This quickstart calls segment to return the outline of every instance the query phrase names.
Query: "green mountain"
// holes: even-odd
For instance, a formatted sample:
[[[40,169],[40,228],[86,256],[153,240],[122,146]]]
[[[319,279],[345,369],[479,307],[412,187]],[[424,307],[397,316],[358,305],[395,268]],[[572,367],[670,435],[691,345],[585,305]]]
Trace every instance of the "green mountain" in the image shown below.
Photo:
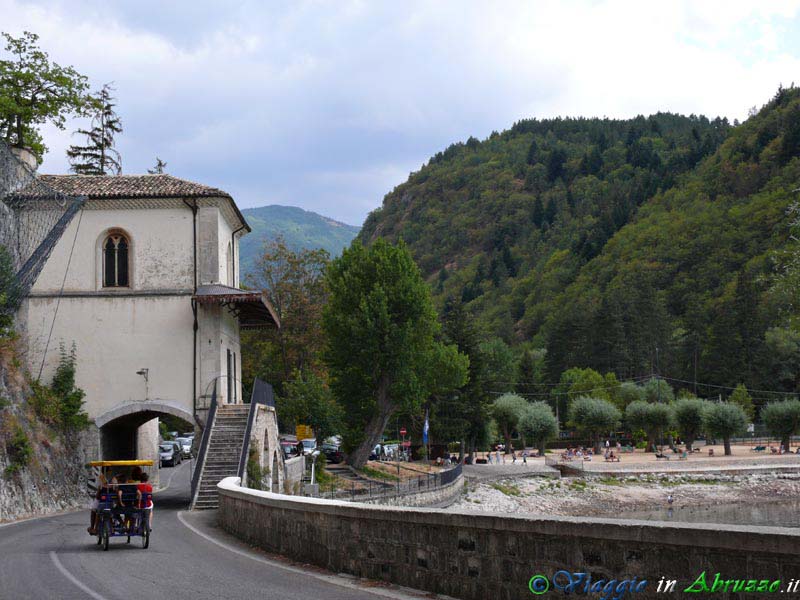
[[[304,209],[288,206],[270,205],[262,207],[245,209],[241,210],[253,231],[242,238],[240,245],[240,262],[243,275],[247,275],[253,267],[254,261],[261,251],[265,243],[282,236],[292,250],[324,248],[333,257],[339,255],[344,247],[348,246],[359,231],[360,227],[345,224]]]
[[[792,191],[800,186],[800,89],[783,89],[755,115],[742,124],[662,113],[628,120],[588,119],[525,120],[481,142],[473,138],[448,148],[386,196],[382,207],[369,216],[359,237],[366,241],[382,236],[407,242],[440,303],[449,298],[461,299],[488,337],[499,337],[510,344],[547,349],[542,379],[556,380],[566,368],[577,366],[616,372],[619,377],[644,376],[657,371],[687,382],[688,389],[696,380],[730,387],[741,381],[755,389],[800,389],[800,336],[794,322],[797,286],[790,285],[794,267],[800,272],[800,255],[795,258],[787,208],[800,197]]]

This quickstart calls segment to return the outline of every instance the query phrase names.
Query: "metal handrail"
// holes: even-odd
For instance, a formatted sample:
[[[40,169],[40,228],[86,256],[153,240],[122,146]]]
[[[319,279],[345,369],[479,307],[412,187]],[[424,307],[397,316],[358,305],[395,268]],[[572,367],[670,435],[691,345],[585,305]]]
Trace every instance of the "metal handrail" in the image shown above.
[[[326,492],[324,488],[320,490],[321,496],[326,498],[356,501],[357,500],[396,497],[444,487],[456,481],[462,474],[462,466],[460,462],[455,468],[435,473],[426,474],[402,482],[398,481],[394,484],[387,482],[383,483],[368,481],[366,486],[355,490],[355,482],[351,482],[351,489],[343,488],[335,490],[331,489]]]
[[[215,419],[217,408],[217,385],[215,380],[208,414],[198,451],[195,467],[191,482],[191,493],[192,501],[194,502],[208,447],[211,432]]]
[[[272,386],[259,378],[255,378],[251,394],[250,407],[247,424],[240,457],[237,475],[244,481],[245,471],[249,453],[251,432],[259,405],[270,406],[274,406],[274,395]]]

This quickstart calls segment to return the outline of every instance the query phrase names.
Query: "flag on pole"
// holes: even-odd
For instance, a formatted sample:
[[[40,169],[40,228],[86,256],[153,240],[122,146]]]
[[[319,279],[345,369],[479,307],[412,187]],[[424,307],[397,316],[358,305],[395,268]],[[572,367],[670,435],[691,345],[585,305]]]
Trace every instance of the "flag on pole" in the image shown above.
[[[428,411],[426,408],[425,423],[424,421],[423,434],[423,445],[427,445],[428,441],[429,423],[428,415]]]

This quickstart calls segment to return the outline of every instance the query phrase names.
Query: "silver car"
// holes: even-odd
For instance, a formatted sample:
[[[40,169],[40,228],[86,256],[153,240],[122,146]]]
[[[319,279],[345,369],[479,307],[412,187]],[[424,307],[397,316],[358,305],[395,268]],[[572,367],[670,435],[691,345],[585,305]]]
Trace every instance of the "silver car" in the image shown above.
[[[160,464],[161,468],[167,466],[174,467],[177,463],[178,458],[175,445],[170,442],[165,442],[159,445]]]

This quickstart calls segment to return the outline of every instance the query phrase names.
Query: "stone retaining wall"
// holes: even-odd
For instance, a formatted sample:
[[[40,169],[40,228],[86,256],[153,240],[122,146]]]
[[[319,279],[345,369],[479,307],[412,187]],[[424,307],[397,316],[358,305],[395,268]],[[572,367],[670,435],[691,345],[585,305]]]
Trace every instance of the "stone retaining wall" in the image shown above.
[[[464,489],[465,480],[463,474],[449,484],[418,492],[390,495],[392,494],[362,500],[361,502],[368,504],[377,504],[389,506],[399,506],[416,507],[437,506],[441,507],[448,506],[457,500],[461,495]]]
[[[230,533],[265,550],[332,570],[443,594],[466,600],[533,598],[527,586],[533,574],[552,575],[559,570],[590,572],[595,578],[639,577],[649,581],[644,591],[625,597],[662,598],[654,592],[661,576],[677,580],[682,591],[704,570],[712,577],[718,570],[724,578],[782,579],[784,583],[800,576],[800,529],[701,524],[685,524],[571,517],[538,517],[417,508],[401,508],[278,495],[240,488],[235,477],[220,482],[219,524]]]

